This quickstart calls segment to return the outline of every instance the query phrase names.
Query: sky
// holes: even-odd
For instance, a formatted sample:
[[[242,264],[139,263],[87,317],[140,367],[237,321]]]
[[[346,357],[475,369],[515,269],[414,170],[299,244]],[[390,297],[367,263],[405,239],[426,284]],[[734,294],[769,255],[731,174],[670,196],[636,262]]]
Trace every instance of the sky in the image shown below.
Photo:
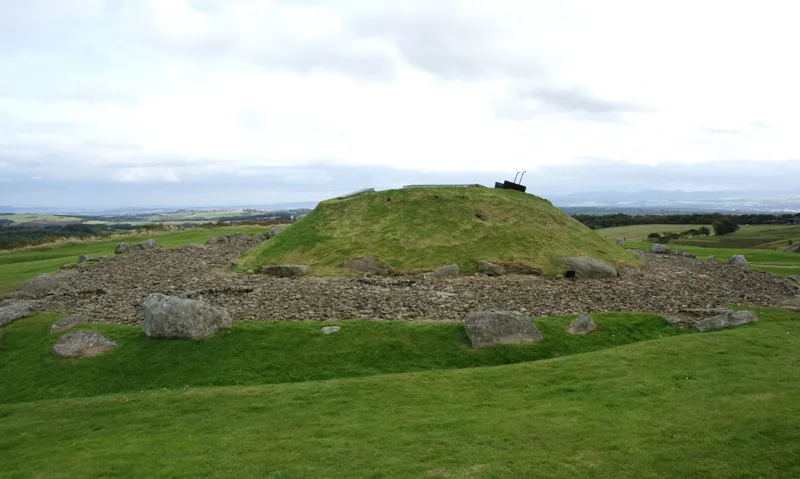
[[[96,207],[261,204],[317,200],[368,187],[389,188],[411,183],[477,183],[492,185],[525,170],[529,191],[542,195],[587,191],[631,191],[651,189],[800,191],[800,92],[800,71],[795,60],[800,31],[795,25],[800,6],[788,1],[645,2],[632,0],[515,0],[0,0],[0,205]]]

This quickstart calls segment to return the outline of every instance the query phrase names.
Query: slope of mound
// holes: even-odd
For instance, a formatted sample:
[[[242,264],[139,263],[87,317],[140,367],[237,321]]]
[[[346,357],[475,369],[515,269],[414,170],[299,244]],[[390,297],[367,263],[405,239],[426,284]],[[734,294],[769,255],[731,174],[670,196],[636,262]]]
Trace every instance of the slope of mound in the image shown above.
[[[370,193],[351,198],[330,200],[320,203],[312,212],[272,240],[249,252],[241,262],[241,270],[256,269],[262,265],[295,263],[311,265],[317,272],[334,273],[341,268],[346,260],[362,256],[374,256],[397,272],[410,273],[430,271],[443,264],[458,264],[463,271],[474,271],[478,261],[521,264],[542,269],[546,275],[556,275],[564,269],[556,259],[563,256],[584,255],[615,265],[625,262],[636,264],[636,258],[556,208],[550,202],[532,195],[502,189],[442,187],[402,189]]]

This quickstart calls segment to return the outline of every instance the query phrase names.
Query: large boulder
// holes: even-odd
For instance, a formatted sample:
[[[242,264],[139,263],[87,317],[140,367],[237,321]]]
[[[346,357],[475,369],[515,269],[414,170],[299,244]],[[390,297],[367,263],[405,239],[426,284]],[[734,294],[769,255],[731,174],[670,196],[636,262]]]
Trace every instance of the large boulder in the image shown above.
[[[485,311],[469,312],[464,323],[465,329],[473,348],[484,348],[504,344],[528,344],[540,342],[543,338],[540,332],[529,318],[517,312]]]
[[[205,244],[208,245],[213,245],[224,244],[228,243],[228,238],[223,236],[221,237],[217,236],[213,236],[213,237],[208,238]]]
[[[574,277],[584,279],[598,279],[616,277],[617,273],[616,269],[611,266],[588,257],[580,256],[575,257],[559,258],[561,262],[567,265],[568,271],[574,271]]]
[[[96,260],[97,259],[89,255],[83,254],[78,256],[77,264],[78,263],[85,263],[87,262]]]
[[[267,239],[270,239],[276,236],[285,230],[285,227],[281,226],[272,226],[274,227],[270,227],[266,234]]]
[[[130,248],[128,244],[121,242],[122,243],[118,243],[115,247],[115,254],[122,254],[126,253],[130,251]]]
[[[31,314],[30,302],[26,300],[15,300],[10,300],[0,301],[0,327],[4,326],[12,322],[25,317]]]
[[[53,355],[64,358],[74,358],[72,359],[93,357],[115,348],[116,343],[106,338],[97,332],[81,330],[65,334],[54,344],[51,350]]]
[[[299,277],[306,276],[309,272],[309,268],[305,265],[268,265],[261,268],[261,273],[270,276],[286,278]]]
[[[729,310],[715,316],[695,322],[694,328],[700,331],[707,331],[726,328],[732,326],[736,326],[753,322],[758,321],[758,318],[756,314],[750,311],[739,311]]]
[[[252,242],[252,237],[247,234],[240,233],[238,234],[232,234],[227,236],[228,240],[231,244],[246,244]]]
[[[787,248],[783,250],[783,252],[788,253],[800,253],[800,243],[795,243],[797,244],[792,245]]]
[[[345,268],[367,273],[385,276],[389,274],[389,267],[384,264],[374,256],[362,256],[360,257],[352,258],[344,261],[343,266]]]
[[[253,235],[253,241],[260,243],[268,239],[266,234],[264,233],[257,233]]]
[[[500,276],[505,274],[506,270],[503,266],[486,261],[480,261],[477,268],[478,272],[490,276]]]
[[[14,295],[15,298],[24,299],[41,299],[53,292],[61,282],[66,279],[79,273],[75,270],[62,270],[51,274],[43,274],[29,280],[18,287]]]
[[[656,254],[669,254],[670,252],[670,248],[665,245],[661,244],[653,244],[650,249],[650,252]]]
[[[62,318],[55,322],[51,327],[50,333],[60,332],[64,331],[73,327],[79,324],[88,322],[88,318],[81,316],[73,316],[69,317]]]
[[[749,264],[746,259],[743,255],[735,255],[728,259],[728,264],[732,264],[733,265],[745,268],[749,268]]]
[[[143,301],[144,323],[144,332],[149,337],[172,338],[186,338],[195,340],[214,335],[221,329],[231,328],[232,320],[226,309],[210,305],[202,301],[171,296],[167,296],[160,293],[152,293]]]
[[[568,327],[568,333],[575,335],[579,335],[583,336],[595,331],[599,328],[598,327],[591,317],[582,314],[570,323]]]
[[[437,277],[443,277],[458,276],[460,272],[459,266],[455,264],[450,264],[448,265],[444,265],[439,267],[434,270],[433,275]]]

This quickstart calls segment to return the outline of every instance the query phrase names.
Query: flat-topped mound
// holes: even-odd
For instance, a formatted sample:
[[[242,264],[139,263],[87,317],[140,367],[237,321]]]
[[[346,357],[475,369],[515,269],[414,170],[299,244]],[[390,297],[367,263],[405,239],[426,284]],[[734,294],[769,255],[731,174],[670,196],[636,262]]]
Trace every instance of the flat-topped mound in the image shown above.
[[[344,263],[355,258],[373,256],[397,273],[416,273],[430,271],[443,264],[456,264],[465,272],[475,271],[479,261],[519,265],[541,269],[545,275],[558,275],[566,268],[557,260],[561,257],[584,255],[617,266],[623,263],[638,264],[634,256],[559,210],[545,199],[515,191],[480,187],[437,187],[433,188],[411,188],[367,193],[348,198],[327,200],[281,234],[250,251],[241,261],[239,270],[257,269],[265,265],[286,264],[307,264],[317,274],[335,274],[345,271]]]

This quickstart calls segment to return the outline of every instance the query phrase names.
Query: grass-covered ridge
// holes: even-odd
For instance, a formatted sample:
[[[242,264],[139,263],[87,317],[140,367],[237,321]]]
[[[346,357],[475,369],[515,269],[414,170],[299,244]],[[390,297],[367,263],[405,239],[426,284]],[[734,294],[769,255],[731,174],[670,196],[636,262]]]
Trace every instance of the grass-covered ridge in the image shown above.
[[[430,271],[443,264],[457,263],[463,271],[474,271],[479,260],[503,263],[518,263],[540,268],[548,275],[559,274],[563,269],[556,259],[563,256],[586,255],[613,265],[624,263],[637,264],[636,258],[556,208],[550,202],[532,195],[503,189],[442,187],[401,189],[369,193],[350,198],[329,200],[321,203],[309,214],[274,239],[249,252],[240,264],[240,270],[254,269],[267,264],[305,263],[323,274],[340,272],[345,260],[361,256],[375,256],[398,272],[407,273]]]
[[[800,478],[800,315],[762,309],[760,322],[730,330],[668,337],[605,350],[513,365],[257,386],[147,390],[85,398],[61,399],[0,405],[0,458],[3,477],[124,477],[395,478],[606,477],[629,478]],[[1,365],[8,360],[8,352],[0,342]]]
[[[343,330],[330,336],[320,333],[321,322],[236,322],[229,332],[199,342],[151,339],[144,335],[142,327],[94,323],[81,325],[75,328],[94,330],[119,343],[118,348],[94,358],[76,361],[58,359],[50,355],[49,348],[63,333],[49,334],[50,327],[58,315],[42,314],[16,322],[5,328],[6,333],[0,345],[0,403],[71,397],[85,397],[105,394],[191,387],[251,385],[331,379],[428,370],[491,366],[543,359],[604,349],[646,340],[687,333],[656,315],[648,314],[606,313],[593,315],[601,329],[584,338],[566,333],[567,325],[574,316],[543,318],[534,320],[546,339],[535,345],[513,345],[477,350],[470,347],[462,324],[355,321],[336,322]]]

